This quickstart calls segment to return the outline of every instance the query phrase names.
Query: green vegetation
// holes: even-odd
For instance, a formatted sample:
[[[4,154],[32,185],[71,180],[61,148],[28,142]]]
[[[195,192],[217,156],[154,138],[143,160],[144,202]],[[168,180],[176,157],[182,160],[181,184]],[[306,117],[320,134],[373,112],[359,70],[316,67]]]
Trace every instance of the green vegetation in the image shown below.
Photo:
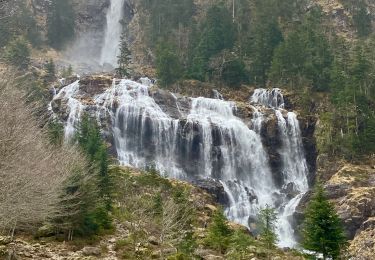
[[[165,87],[174,83],[181,79],[182,75],[182,71],[180,62],[178,56],[176,55],[173,47],[166,44],[160,44],[157,49],[157,58],[156,63],[157,75],[160,81],[160,85]]]
[[[234,46],[235,34],[231,15],[227,8],[222,4],[216,4],[208,9],[205,19],[200,26],[196,41],[192,43],[192,49],[190,69],[189,73],[192,78],[200,80],[205,80],[211,78],[213,73],[213,68],[210,68],[209,63],[210,58],[211,58],[218,54],[225,49],[230,49]]]
[[[372,29],[371,14],[368,9],[368,7],[364,0],[360,0],[355,6],[353,6],[354,10],[353,19],[354,26],[356,27],[357,33],[359,37],[365,37],[369,36],[372,32]]]
[[[56,80],[56,68],[54,63],[52,59],[50,59],[45,65],[46,74],[44,78],[45,82],[48,83],[53,81]]]
[[[74,35],[75,25],[75,14],[70,0],[53,0],[50,5],[48,14],[47,23],[47,31],[48,43],[54,48],[58,49],[62,49],[66,44],[68,42],[73,39]]]
[[[332,61],[332,56],[327,38],[322,32],[322,28],[320,27],[322,15],[320,9],[313,9],[307,16],[302,24],[296,30],[289,34],[285,42],[281,43],[275,52],[274,58],[272,62],[271,77],[273,82],[289,86],[294,89],[300,88],[306,83],[316,90],[327,90],[329,82],[330,68]]]
[[[231,240],[232,231],[227,224],[227,220],[223,213],[224,212],[220,209],[214,213],[212,220],[212,222],[208,229],[208,235],[206,239],[206,242],[208,246],[212,248],[220,251],[224,253],[228,248],[230,244]]]
[[[318,184],[315,189],[314,195],[309,203],[305,212],[305,219],[303,225],[303,240],[302,244],[304,248],[309,250],[323,254],[323,258],[341,259],[340,256],[346,245],[346,239],[341,221],[338,216],[332,204],[328,200],[325,194],[322,186]]]
[[[65,182],[60,197],[60,201],[58,210],[52,220],[52,222],[68,240],[73,240],[74,237],[92,237],[112,228],[112,220],[109,214],[112,207],[112,182],[109,173],[109,160],[106,146],[101,137],[99,128],[95,120],[90,118],[88,115],[84,115],[77,130],[77,138],[78,144],[84,154],[86,155],[88,164],[86,168],[75,168],[71,176]],[[56,145],[61,146],[63,142],[63,130],[61,124],[57,122],[51,122],[48,127],[48,131],[51,142]]]
[[[27,6],[26,1],[22,0],[15,0],[8,3],[8,4],[1,2],[0,5],[0,17],[1,21],[0,26],[0,48],[5,46],[11,41],[18,37],[23,37],[35,47],[40,47],[42,42],[40,33],[40,29],[37,25],[36,21],[31,10]]]
[[[249,83],[261,87],[279,87],[293,90],[297,95],[306,114],[311,113],[310,108],[314,102],[312,98],[328,96],[328,106],[332,113],[324,112],[320,115],[324,120],[324,125],[328,127],[319,138],[319,149],[330,155],[339,156],[352,160],[360,158],[374,152],[375,96],[375,61],[374,57],[375,37],[372,32],[371,17],[366,1],[358,1],[346,0],[342,1],[346,9],[352,14],[354,27],[359,37],[357,41],[349,41],[343,36],[337,34],[328,17],[317,4],[306,10],[306,0],[237,0],[233,10],[232,1],[218,1],[207,5],[203,11],[197,12],[197,7],[189,0],[180,0],[173,4],[168,1],[158,1],[154,2],[143,0],[140,5],[145,14],[141,24],[150,31],[144,37],[148,47],[155,53],[155,63],[160,86],[167,87],[185,79],[191,79],[234,87]]]
[[[127,45],[125,34],[123,33],[121,37],[120,44],[120,53],[118,57],[118,68],[116,68],[116,70],[117,74],[121,77],[129,77],[130,75],[130,68],[129,68],[131,61],[131,53],[128,47],[128,43]]]
[[[277,215],[274,208],[270,208],[267,204],[266,207],[260,210],[258,216],[258,224],[260,232],[260,237],[261,241],[263,241],[268,249],[271,249],[275,247],[278,240],[277,236],[275,232],[276,229]]]
[[[109,164],[109,160],[107,151],[107,147],[101,136],[100,129],[95,119],[90,118],[88,115],[84,115],[81,120],[79,128],[77,134],[78,143],[87,156],[92,168],[95,170],[95,174],[97,174],[98,182],[99,196],[104,204],[106,209],[109,210],[111,209],[111,193],[112,185],[108,171]]]
[[[30,63],[30,50],[28,42],[23,38],[21,37],[13,40],[9,43],[5,50],[5,54],[4,54],[6,62],[20,69],[27,69]]]
[[[73,69],[71,65],[70,65],[66,68],[65,66],[62,70],[61,75],[63,78],[67,78],[72,76],[73,74]]]

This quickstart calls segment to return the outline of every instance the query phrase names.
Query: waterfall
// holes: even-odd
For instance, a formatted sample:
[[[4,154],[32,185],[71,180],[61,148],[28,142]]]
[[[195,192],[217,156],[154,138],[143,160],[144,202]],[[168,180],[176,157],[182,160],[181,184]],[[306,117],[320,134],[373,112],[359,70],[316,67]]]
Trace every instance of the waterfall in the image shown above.
[[[115,68],[117,65],[117,57],[119,54],[119,48],[122,31],[122,27],[121,22],[123,15],[123,9],[125,0],[111,0],[110,6],[108,9],[106,19],[106,27],[105,31],[104,44],[102,48],[100,62],[103,66],[105,64],[109,64]]]
[[[263,148],[259,135],[248,127],[238,118],[234,114],[236,107],[234,103],[217,99],[212,99],[200,97],[191,99],[191,110],[185,119],[173,119],[162,111],[153,98],[149,96],[147,86],[128,80],[122,80],[118,83],[114,82],[113,86],[104,93],[94,99],[99,112],[109,114],[112,121],[112,131],[119,160],[121,164],[144,168],[150,164],[169,177],[188,180],[201,179],[215,179],[221,182],[230,199],[230,203],[225,211],[230,219],[247,226],[249,217],[255,217],[259,208],[267,204],[272,205],[275,200],[274,185],[268,162],[267,154]]]
[[[275,88],[271,90],[261,89],[256,89],[253,94],[251,98],[251,102],[253,103],[262,105],[267,106],[273,108],[283,108],[284,106],[284,99],[280,89],[276,88]]]
[[[140,83],[129,80],[113,80],[112,86],[94,97],[90,105],[83,105],[80,98],[86,94],[80,93],[78,81],[62,89],[54,98],[54,103],[61,99],[61,104],[66,104],[66,114],[65,135],[67,139],[71,138],[83,110],[94,113],[101,124],[110,133],[120,164],[139,168],[154,167],[167,177],[191,181],[202,180],[214,180],[221,183],[228,199],[224,214],[233,221],[248,227],[254,221],[259,210],[267,204],[277,210],[279,219],[278,232],[280,240],[279,246],[296,246],[293,227],[293,214],[303,195],[308,189],[307,175],[308,171],[302,143],[299,125],[296,115],[283,109],[284,99],[280,90],[256,90],[251,99],[253,110],[252,129],[236,116],[236,103],[216,98],[212,99],[202,97],[186,99],[181,104],[176,95],[170,94],[171,102],[176,102],[176,110],[179,116],[173,118],[163,110],[149,93],[152,82],[146,78],[141,78]],[[268,119],[265,110],[275,114],[281,142],[278,152],[282,161],[282,185],[274,183],[274,175],[269,164],[270,160],[261,138],[262,127]],[[183,105],[185,113],[181,111],[180,105]],[[190,110],[186,110],[186,106],[190,106]]]
[[[260,132],[265,119],[265,117],[261,111],[262,107],[273,108],[276,117],[278,129],[280,133],[280,137],[282,145],[278,152],[280,154],[282,162],[282,176],[283,180],[280,192],[285,191],[291,193],[282,196],[283,201],[281,205],[278,209],[278,215],[279,223],[277,231],[280,239],[279,246],[284,247],[296,247],[295,235],[293,228],[293,215],[295,210],[303,196],[308,191],[308,169],[303,147],[301,133],[299,123],[295,113],[283,110],[284,104],[284,98],[280,89],[274,89],[270,90],[262,89],[256,89],[250,101],[254,106],[254,110],[252,123],[257,132]],[[283,112],[287,114],[285,118]]]
[[[84,106],[79,100],[77,95],[79,90],[79,82],[78,80],[73,83],[63,88],[58,94],[53,96],[53,101],[60,100],[66,102],[68,117],[66,121],[65,129],[64,134],[64,140],[68,142],[73,138],[77,125],[80,120],[82,111],[84,110]],[[51,105],[48,106],[51,107]]]

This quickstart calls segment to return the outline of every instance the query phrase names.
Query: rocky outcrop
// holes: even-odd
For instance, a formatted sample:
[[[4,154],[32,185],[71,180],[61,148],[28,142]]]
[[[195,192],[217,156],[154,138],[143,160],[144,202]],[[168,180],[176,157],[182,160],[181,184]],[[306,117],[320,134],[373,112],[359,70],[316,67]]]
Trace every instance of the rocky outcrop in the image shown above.
[[[84,93],[86,98],[94,97],[94,96],[102,93],[112,85],[113,80],[112,76],[101,75],[97,76],[94,76],[90,75],[92,76],[87,76],[81,79],[80,80],[80,90]]]
[[[326,189],[329,197],[335,202],[337,210],[345,225],[348,237],[351,239],[355,236],[356,232],[367,219],[375,215],[375,188],[371,180],[375,177],[375,170],[368,166],[359,166],[348,164],[340,169],[335,175],[333,175],[326,185]]]
[[[194,180],[192,183],[196,186],[206,191],[210,194],[212,194],[215,199],[215,201],[223,205],[228,205],[229,201],[228,195],[227,194],[224,189],[223,185],[218,181],[213,179],[202,179],[198,180]]]
[[[350,244],[349,251],[351,255],[351,259],[356,260],[371,260],[374,258],[375,250],[375,217],[372,217],[362,224],[360,229],[358,230],[357,234],[353,240]]]

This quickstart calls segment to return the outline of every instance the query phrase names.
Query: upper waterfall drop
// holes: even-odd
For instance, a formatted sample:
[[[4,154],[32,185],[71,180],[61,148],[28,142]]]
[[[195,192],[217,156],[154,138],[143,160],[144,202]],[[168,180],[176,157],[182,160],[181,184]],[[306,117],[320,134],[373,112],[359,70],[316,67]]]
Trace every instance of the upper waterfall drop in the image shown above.
[[[100,62],[102,65],[109,64],[114,67],[118,66],[117,65],[117,57],[119,53],[119,49],[121,36],[122,32],[122,26],[121,22],[123,15],[123,11],[125,0],[111,0],[110,6],[108,9],[106,19],[106,26],[104,40],[104,44],[102,48],[101,53]]]
[[[253,103],[262,105],[273,108],[284,108],[284,98],[280,89],[276,88],[270,90],[259,88],[261,89],[255,89],[250,101]]]

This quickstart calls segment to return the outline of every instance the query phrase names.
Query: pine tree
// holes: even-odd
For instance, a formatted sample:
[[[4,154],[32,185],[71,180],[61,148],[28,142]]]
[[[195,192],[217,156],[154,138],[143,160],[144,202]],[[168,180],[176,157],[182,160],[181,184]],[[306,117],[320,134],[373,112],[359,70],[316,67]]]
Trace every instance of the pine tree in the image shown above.
[[[208,235],[205,241],[208,246],[214,249],[219,250],[223,252],[225,252],[229,246],[231,241],[231,237],[233,232],[229,227],[227,224],[227,220],[223,213],[222,209],[218,209],[214,214],[212,220],[212,222],[208,229]]]
[[[266,207],[260,210],[258,216],[258,224],[260,232],[260,239],[265,243],[267,248],[270,249],[274,248],[277,241],[278,241],[277,234],[275,233],[277,218],[277,216],[274,208],[269,207],[269,205],[266,205]]]
[[[371,13],[366,9],[368,8],[366,4],[363,0],[360,0],[353,16],[353,21],[355,26],[357,30],[357,33],[359,37],[365,37],[371,34],[372,30],[372,22]]]
[[[50,6],[47,19],[47,35],[50,46],[56,49],[62,49],[68,41],[74,39],[75,19],[75,14],[70,0],[52,0]]]
[[[120,46],[120,53],[117,58],[118,58],[118,68],[116,68],[116,72],[118,73],[120,77],[130,77],[129,66],[131,62],[131,53],[128,47],[127,41],[126,40],[125,33],[123,33],[121,37]]]
[[[329,202],[321,184],[317,184],[312,198],[307,207],[305,214],[305,219],[303,225],[303,231],[302,229],[303,239],[302,244],[305,249],[317,252],[323,254],[324,259],[330,258],[338,260],[342,250],[346,244],[346,239],[341,221],[338,216],[332,204]]]
[[[5,53],[5,58],[6,62],[20,69],[27,69],[30,63],[30,57],[31,53],[28,42],[22,37],[20,37],[13,40],[6,46]]]
[[[162,43],[158,45],[156,56],[157,56],[156,61],[156,67],[158,79],[160,80],[160,85],[164,87],[168,86],[178,81],[182,78],[182,72],[183,74],[182,66],[174,48],[170,45],[166,43]]]
[[[77,137],[78,143],[87,156],[88,160],[90,163],[90,168],[92,177],[98,185],[98,192],[99,198],[97,202],[96,213],[95,211],[94,217],[95,219],[95,214],[99,214],[99,219],[101,224],[104,228],[108,228],[110,222],[108,212],[111,208],[112,200],[112,182],[109,173],[109,162],[107,148],[105,142],[101,139],[100,129],[95,119],[90,118],[86,113],[82,118],[77,133]]]
[[[55,64],[52,59],[50,59],[45,66],[46,74],[44,78],[44,79],[46,82],[46,83],[50,82],[54,80],[56,76],[56,69]]]

